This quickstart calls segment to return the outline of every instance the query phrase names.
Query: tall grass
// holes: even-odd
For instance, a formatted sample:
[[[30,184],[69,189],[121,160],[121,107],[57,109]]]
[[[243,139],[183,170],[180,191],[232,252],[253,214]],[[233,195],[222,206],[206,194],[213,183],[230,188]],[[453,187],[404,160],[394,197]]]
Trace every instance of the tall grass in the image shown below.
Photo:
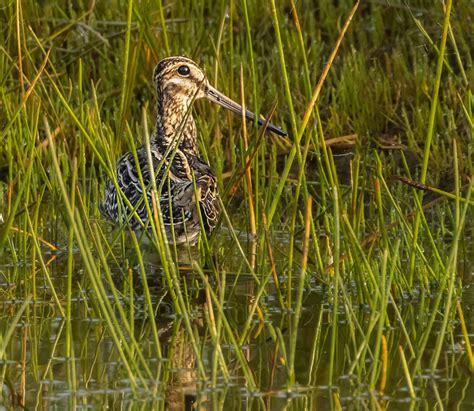
[[[134,406],[181,409],[188,395],[207,408],[386,408],[406,399],[415,407],[472,405],[472,298],[467,287],[472,284],[473,151],[472,32],[467,29],[474,13],[469,1],[439,3],[331,2],[186,1],[156,4],[130,1],[112,3],[8,2],[0,8],[2,43],[0,55],[0,216],[0,276],[1,290],[0,379],[4,391],[0,404],[34,406]],[[195,103],[201,150],[217,174],[222,200],[221,223],[211,237],[202,236],[197,247],[168,246],[161,228],[158,185],[154,188],[147,231],[139,238],[126,227],[112,227],[97,211],[107,177],[117,184],[114,163],[124,151],[150,144],[155,98],[150,80],[153,67],[164,56],[182,54],[197,60],[217,88],[290,131],[287,138],[276,137],[202,101]]]

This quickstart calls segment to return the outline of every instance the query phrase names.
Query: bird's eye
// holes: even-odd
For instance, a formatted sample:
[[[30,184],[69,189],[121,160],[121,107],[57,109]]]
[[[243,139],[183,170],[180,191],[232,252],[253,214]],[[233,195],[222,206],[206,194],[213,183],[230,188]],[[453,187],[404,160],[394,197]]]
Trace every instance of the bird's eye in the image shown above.
[[[180,75],[185,77],[189,75],[190,73],[190,68],[186,65],[181,65],[177,70]]]

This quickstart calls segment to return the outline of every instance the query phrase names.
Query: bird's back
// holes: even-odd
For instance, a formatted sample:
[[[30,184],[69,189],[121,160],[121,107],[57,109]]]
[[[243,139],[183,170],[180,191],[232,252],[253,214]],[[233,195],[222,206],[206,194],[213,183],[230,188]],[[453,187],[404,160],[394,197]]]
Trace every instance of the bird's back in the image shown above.
[[[165,157],[157,148],[152,146],[151,155],[153,170],[150,170],[146,149],[142,147],[137,150],[135,159],[133,153],[129,152],[122,156],[117,163],[116,168],[118,186],[132,207],[132,210],[125,200],[120,202],[116,187],[112,181],[108,181],[105,191],[105,198],[101,208],[103,213],[114,222],[121,223],[127,222],[134,230],[138,230],[148,222],[149,216],[145,199],[147,200],[150,210],[153,210],[152,200],[153,178],[155,178],[161,213],[161,217],[169,242],[182,243],[188,241],[192,243],[196,241],[201,228],[199,213],[200,212],[204,227],[207,232],[211,232],[217,223],[218,215],[218,194],[216,180],[209,166],[195,155],[176,150]],[[143,185],[140,181],[138,169],[142,173]],[[119,207],[119,201],[123,206]]]

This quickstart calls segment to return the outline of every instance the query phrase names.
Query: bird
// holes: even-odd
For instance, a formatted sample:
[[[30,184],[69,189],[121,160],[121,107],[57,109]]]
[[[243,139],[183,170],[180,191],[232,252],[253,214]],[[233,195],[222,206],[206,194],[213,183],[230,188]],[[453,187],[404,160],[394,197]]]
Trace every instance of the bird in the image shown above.
[[[203,98],[215,103],[231,111],[242,115],[242,110],[247,119],[254,121],[280,136],[287,135],[283,130],[257,116],[220,92],[210,84],[202,69],[191,59],[181,56],[163,58],[156,66],[153,73],[153,80],[157,97],[155,126],[150,139],[149,152],[145,146],[138,148],[135,153],[131,151],[126,153],[117,161],[115,169],[117,178],[115,182],[110,179],[106,182],[104,197],[100,207],[102,214],[116,224],[127,224],[132,230],[139,232],[146,227],[150,218],[145,201],[149,203],[149,209],[153,211],[152,200],[153,184],[157,188],[159,205],[158,209],[161,214],[160,224],[164,224],[165,241],[171,244],[196,244],[201,231],[201,222],[206,233],[211,233],[217,224],[219,216],[219,194],[216,178],[210,166],[201,157],[198,146],[198,133],[191,109],[194,101]],[[139,172],[141,172],[143,185],[140,181]]]

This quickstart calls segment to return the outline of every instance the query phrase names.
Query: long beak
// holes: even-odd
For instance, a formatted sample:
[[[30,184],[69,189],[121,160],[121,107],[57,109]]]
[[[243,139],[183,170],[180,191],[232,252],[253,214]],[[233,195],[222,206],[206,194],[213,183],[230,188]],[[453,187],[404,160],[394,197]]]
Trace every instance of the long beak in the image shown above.
[[[205,91],[207,99],[233,112],[241,115],[243,110],[242,106],[229,98],[211,86],[209,84],[206,91]],[[248,110],[245,110],[245,117],[250,120],[254,121],[257,120],[259,125],[262,126],[266,124],[266,121],[259,117],[258,117],[252,112]],[[286,136],[288,134],[280,128],[268,122],[267,129],[278,135],[282,136]]]

